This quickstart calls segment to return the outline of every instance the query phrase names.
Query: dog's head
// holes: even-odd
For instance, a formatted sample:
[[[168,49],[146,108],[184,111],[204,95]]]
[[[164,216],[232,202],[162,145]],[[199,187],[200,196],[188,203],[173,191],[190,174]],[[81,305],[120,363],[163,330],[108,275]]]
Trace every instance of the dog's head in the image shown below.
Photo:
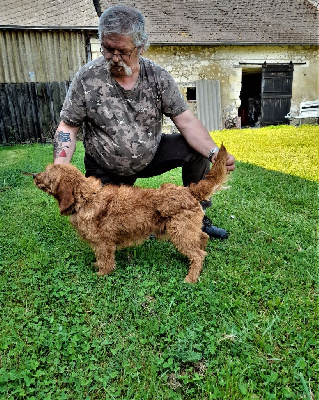
[[[46,171],[34,174],[34,181],[37,187],[47,193],[55,197],[59,203],[60,213],[63,215],[68,215],[73,213],[75,204],[74,192],[79,180],[83,179],[83,175],[73,166],[66,164],[61,165],[59,164],[51,164],[47,166]]]

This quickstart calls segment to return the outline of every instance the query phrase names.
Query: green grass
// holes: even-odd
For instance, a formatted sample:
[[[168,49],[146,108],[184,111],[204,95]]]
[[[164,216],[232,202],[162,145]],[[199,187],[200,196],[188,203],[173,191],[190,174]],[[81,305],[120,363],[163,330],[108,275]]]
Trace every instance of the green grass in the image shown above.
[[[237,159],[237,167],[230,180],[230,189],[215,194],[213,206],[208,214],[216,224],[229,230],[231,234],[228,241],[210,241],[200,282],[194,286],[183,283],[188,267],[187,261],[171,244],[149,240],[142,245],[117,252],[117,269],[108,278],[97,278],[93,269],[94,256],[90,248],[78,238],[67,217],[60,216],[55,200],[33,186],[32,178],[22,175],[21,171],[36,172],[42,170],[52,157],[51,145],[0,147],[0,399],[9,399],[280,399],[319,399],[318,331],[317,196],[318,165],[317,148],[318,127],[303,126],[221,131],[213,134],[219,144],[222,140]],[[158,178],[138,181],[139,185],[156,187],[165,181],[181,184],[180,172],[178,168]],[[73,163],[83,171],[83,147],[80,142]]]

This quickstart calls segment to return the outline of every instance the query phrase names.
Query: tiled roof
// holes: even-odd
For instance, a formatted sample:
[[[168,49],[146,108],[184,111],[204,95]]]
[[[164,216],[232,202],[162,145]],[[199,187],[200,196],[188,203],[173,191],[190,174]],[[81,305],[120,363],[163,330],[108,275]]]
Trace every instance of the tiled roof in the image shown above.
[[[0,28],[6,26],[39,27],[48,28],[56,27],[77,29],[82,28],[97,29],[98,19],[96,11],[103,10],[109,6],[120,3],[135,6],[145,15],[151,43],[156,44],[254,44],[319,44],[318,7],[318,0],[171,0],[137,0],[133,1],[79,0],[0,0]]]
[[[281,43],[293,44],[298,43],[319,43],[318,12],[313,1],[301,0],[173,0],[151,1],[147,0],[125,1],[120,2],[133,6],[142,11],[147,20],[148,31],[150,35],[151,42],[155,43],[204,44],[229,44],[270,43],[276,44]],[[110,1],[100,0],[102,10],[112,4],[117,4],[117,1]]]
[[[63,27],[72,27],[76,28],[85,27],[92,27],[96,28],[98,24],[98,17],[92,0],[0,0],[0,27],[13,26],[34,28]]]

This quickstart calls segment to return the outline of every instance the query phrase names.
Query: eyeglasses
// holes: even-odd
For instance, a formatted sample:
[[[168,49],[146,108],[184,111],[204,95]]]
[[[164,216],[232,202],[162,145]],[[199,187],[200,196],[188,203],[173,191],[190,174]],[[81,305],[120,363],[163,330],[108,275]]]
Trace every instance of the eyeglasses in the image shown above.
[[[129,52],[119,53],[115,53],[106,48],[105,48],[102,46],[101,45],[100,51],[102,55],[106,58],[110,59],[116,56],[120,57],[123,60],[129,60],[132,54],[136,48],[136,46]]]

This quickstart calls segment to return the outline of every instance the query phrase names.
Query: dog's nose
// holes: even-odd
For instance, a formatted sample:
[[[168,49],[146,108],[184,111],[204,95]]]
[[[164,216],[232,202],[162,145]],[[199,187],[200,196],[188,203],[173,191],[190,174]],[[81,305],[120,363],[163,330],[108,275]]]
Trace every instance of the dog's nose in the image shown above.
[[[28,176],[32,176],[33,178],[34,180],[37,174],[35,173],[22,172],[22,174]]]

